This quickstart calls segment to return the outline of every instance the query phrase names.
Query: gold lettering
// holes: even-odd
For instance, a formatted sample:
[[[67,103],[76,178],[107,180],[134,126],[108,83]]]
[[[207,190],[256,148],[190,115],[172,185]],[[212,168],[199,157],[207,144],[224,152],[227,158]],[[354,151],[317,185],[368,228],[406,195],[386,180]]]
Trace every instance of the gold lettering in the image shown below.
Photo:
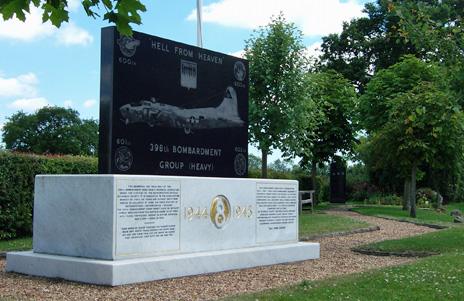
[[[193,219],[208,218],[208,212],[207,208],[203,208],[199,207],[195,208],[191,207],[188,207],[184,208],[184,218],[188,220],[188,221],[192,221]]]

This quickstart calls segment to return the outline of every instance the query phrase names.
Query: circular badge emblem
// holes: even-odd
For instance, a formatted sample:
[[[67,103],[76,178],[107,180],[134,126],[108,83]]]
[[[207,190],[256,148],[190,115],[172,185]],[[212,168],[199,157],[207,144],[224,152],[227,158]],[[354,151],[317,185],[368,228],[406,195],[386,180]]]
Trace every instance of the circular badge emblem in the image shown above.
[[[238,176],[242,176],[245,175],[246,171],[247,164],[245,156],[241,153],[239,153],[235,156],[234,163],[234,168],[235,172]]]
[[[239,81],[243,81],[245,79],[246,73],[246,69],[244,63],[240,61],[237,61],[234,65],[234,74],[235,78]]]
[[[141,45],[140,44],[140,41],[132,37],[124,36],[119,36],[121,37],[117,40],[120,50],[124,56],[128,57],[132,57],[135,54],[137,46]]]
[[[223,228],[230,218],[231,212],[231,207],[229,201],[226,197],[222,195],[217,195],[219,196],[214,197],[211,204],[210,213],[210,219],[217,229],[219,229]]]
[[[126,146],[121,146],[116,150],[115,155],[115,165],[117,169],[124,172],[130,169],[133,161],[133,156],[131,150]]]

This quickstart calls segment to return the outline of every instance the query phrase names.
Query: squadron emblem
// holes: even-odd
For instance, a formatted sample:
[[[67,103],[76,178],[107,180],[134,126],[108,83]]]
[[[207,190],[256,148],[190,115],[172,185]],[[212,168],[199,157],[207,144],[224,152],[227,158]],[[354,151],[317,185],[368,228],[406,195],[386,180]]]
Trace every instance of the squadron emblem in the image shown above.
[[[135,54],[137,46],[141,45],[140,44],[140,41],[132,37],[125,36],[121,36],[117,41],[117,42],[119,46],[120,50],[124,56],[128,57],[132,57]]]
[[[131,168],[133,160],[133,156],[131,150],[126,146],[121,146],[116,150],[115,155],[115,164],[118,170],[125,172]]]

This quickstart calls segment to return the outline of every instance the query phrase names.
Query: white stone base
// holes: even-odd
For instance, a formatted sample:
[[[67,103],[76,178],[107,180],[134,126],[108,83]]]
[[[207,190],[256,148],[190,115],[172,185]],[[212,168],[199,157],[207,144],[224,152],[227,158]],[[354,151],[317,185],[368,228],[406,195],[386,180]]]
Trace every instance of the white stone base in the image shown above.
[[[24,274],[57,278],[87,283],[114,286],[147,281],[209,273],[267,265],[300,261],[319,258],[320,252],[320,247],[318,243],[304,243],[300,242],[287,244],[226,250],[141,258],[110,261],[67,256],[52,255],[29,252],[13,252],[7,253],[7,263],[6,270],[10,272],[16,272]]]

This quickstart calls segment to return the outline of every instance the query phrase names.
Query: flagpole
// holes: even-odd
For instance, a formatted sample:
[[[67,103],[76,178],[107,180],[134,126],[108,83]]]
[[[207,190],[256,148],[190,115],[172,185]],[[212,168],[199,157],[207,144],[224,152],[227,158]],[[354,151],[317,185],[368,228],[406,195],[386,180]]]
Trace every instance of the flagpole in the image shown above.
[[[203,47],[202,44],[202,0],[197,0],[197,46],[201,48]]]

